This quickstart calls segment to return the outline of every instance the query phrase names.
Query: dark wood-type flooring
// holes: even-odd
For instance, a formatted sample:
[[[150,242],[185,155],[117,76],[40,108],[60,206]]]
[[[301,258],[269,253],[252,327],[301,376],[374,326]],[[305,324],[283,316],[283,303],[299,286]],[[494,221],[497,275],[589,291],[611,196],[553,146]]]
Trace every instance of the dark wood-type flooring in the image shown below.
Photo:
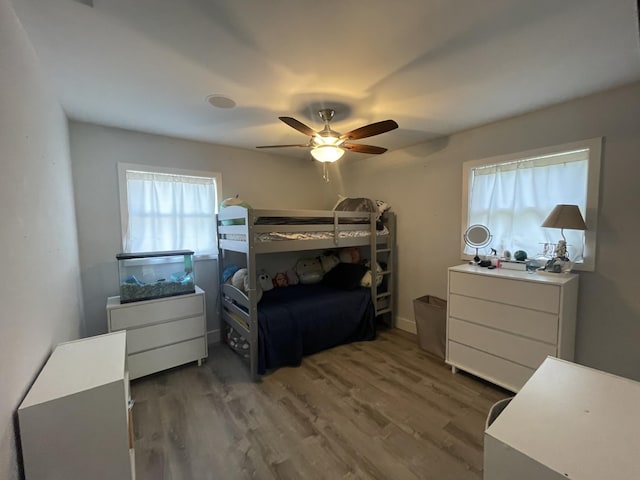
[[[300,367],[279,369],[263,378],[260,383],[251,383],[245,362],[224,344],[210,349],[208,361],[200,367],[193,364],[132,381],[137,480],[190,479],[416,479],[461,480],[482,478],[484,422],[491,405],[510,393],[465,374],[453,374],[443,361],[419,349],[414,335],[397,330],[381,331],[376,340],[337,347],[305,358]]]

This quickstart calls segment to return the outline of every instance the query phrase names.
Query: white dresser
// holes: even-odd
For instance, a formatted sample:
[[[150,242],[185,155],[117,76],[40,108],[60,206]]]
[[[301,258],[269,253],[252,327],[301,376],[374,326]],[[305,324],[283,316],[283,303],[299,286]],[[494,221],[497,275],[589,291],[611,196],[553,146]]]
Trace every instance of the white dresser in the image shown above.
[[[133,429],[130,412],[129,382],[126,366],[126,332],[117,332],[60,344],[56,347],[24,399],[18,410],[21,445],[26,479],[32,480],[44,479],[53,480],[88,479],[94,480],[135,479],[133,440]]]
[[[447,342],[446,361],[454,371],[461,369],[515,392],[519,390],[548,355],[569,360],[574,359],[575,328],[579,277],[574,274],[541,274],[502,269],[489,270],[475,265],[462,265],[448,269]]]
[[[640,479],[640,416],[637,409],[640,404],[640,383],[624,378],[554,358],[547,358],[535,373],[486,431],[484,438],[484,480],[623,480]]]
[[[109,297],[107,302],[108,330],[112,331],[127,330],[127,350],[130,378],[133,379],[197,360],[199,366],[207,356],[207,349],[205,292],[196,286],[196,293],[144,301],[121,304],[119,296]]]

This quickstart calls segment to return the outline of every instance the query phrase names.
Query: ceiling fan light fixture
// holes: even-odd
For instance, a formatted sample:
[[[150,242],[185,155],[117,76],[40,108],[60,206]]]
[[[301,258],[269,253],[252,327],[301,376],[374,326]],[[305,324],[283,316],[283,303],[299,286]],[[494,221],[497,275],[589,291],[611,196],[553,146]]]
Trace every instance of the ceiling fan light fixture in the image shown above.
[[[340,140],[340,138],[332,136],[315,135],[313,143],[317,146],[329,145],[332,146],[339,146]]]
[[[342,148],[329,144],[323,144],[315,147],[311,150],[311,154],[317,161],[325,163],[326,162],[335,162],[343,156],[344,152]]]

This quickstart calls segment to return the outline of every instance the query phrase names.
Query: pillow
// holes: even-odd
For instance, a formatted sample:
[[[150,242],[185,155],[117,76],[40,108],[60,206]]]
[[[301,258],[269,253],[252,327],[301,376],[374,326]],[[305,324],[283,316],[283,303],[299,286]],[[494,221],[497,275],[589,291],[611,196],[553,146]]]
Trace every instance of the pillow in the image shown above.
[[[329,286],[340,289],[348,290],[352,290],[360,286],[360,282],[367,270],[366,266],[361,264],[345,263],[340,263],[323,276],[323,283]]]

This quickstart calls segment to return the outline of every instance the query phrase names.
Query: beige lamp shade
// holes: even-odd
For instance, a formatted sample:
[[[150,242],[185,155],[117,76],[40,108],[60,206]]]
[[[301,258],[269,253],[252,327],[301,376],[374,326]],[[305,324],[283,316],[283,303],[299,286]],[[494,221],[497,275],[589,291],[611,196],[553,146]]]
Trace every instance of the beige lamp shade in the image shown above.
[[[579,209],[577,205],[559,204],[554,207],[542,224],[542,227],[567,229],[580,230],[587,230],[587,227]]]

